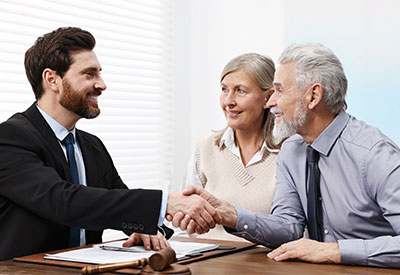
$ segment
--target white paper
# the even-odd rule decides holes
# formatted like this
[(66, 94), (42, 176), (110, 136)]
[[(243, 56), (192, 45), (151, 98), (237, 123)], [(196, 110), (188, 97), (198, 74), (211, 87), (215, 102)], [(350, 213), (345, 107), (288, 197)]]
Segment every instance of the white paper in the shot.
[[(191, 242), (187, 242), (173, 241), (173, 240), (168, 242), (174, 250), (178, 258), (187, 254), (198, 252), (203, 252), (215, 249), (220, 245), (216, 244), (201, 243)], [(122, 245), (125, 241), (114, 241), (116, 242), (104, 243), (106, 244), (96, 245), (97, 246), (102, 247), (106, 249), (113, 249), (123, 251), (136, 252), (134, 253), (141, 252), (147, 252), (144, 247), (145, 246), (141, 246), (123, 247)]]
[[(124, 241), (116, 241), (100, 245), (95, 245), (89, 248), (76, 249), (71, 251), (63, 252), (55, 254), (46, 254), (44, 258), (49, 259), (67, 261), (100, 264), (105, 264), (129, 261), (138, 260), (149, 257), (157, 251), (146, 251), (143, 246), (135, 246), (128, 248), (121, 247)], [(191, 242), (169, 241), (169, 243), (176, 253), (176, 257), (179, 258), (192, 253), (210, 251), (220, 246), (216, 244), (199, 243)], [(105, 250), (101, 247), (107, 248)]]
[(119, 251), (108, 251), (104, 250), (99, 247), (92, 247), (88, 248), (76, 249), (75, 250), (53, 254), (46, 254), (45, 259), (49, 259), (67, 261), (87, 263), (100, 264), (104, 264), (120, 262), (131, 261), (150, 257), (155, 251), (151, 251), (146, 253), (131, 253)]

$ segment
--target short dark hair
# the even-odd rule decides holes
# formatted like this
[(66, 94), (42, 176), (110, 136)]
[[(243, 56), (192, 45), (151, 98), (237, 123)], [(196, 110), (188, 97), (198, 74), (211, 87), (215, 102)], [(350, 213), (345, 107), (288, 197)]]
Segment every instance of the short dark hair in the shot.
[(62, 78), (72, 63), (71, 57), (70, 55), (72, 51), (83, 50), (93, 50), (96, 42), (92, 34), (86, 31), (76, 27), (63, 27), (49, 33), (45, 34), (37, 39), (32, 47), (31, 47), (26, 51), (24, 63), (27, 77), (31, 85), (37, 100), (40, 99), (43, 93), (42, 78), (43, 71), (48, 68), (57, 72)]

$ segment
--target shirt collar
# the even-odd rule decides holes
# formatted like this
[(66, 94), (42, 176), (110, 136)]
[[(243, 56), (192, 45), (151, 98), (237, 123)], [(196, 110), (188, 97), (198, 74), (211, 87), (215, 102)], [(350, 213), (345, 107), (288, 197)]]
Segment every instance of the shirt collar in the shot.
[(74, 136), (75, 141), (76, 140), (76, 136), (75, 134), (76, 130), (75, 127), (70, 131), (69, 131), (59, 123), (46, 113), (36, 104), (36, 106), (56, 136), (58, 140), (63, 141), (67, 135), (71, 132)]
[(349, 116), (343, 109), (334, 119), (328, 126), (314, 141), (311, 146), (320, 153), (326, 156), (328, 155), (334, 144), (338, 138), (341, 134), (348, 122), (350, 118), (350, 114)]
[[(220, 148), (224, 145), (229, 149), (230, 149), (232, 152), (235, 147), (235, 149), (237, 148), (238, 150), (238, 147), (235, 142), (235, 138), (234, 131), (231, 127), (227, 127), (227, 129), (224, 133), (219, 143), (219, 148)], [(262, 146), (260, 150), (261, 153), (268, 149), (266, 144), (265, 141), (264, 141)]]
[(228, 127), (227, 128), (222, 137), (219, 143), (219, 146), (220, 148), (224, 145), (229, 148), (231, 148), (236, 146), (234, 136), (234, 132), (232, 128)]

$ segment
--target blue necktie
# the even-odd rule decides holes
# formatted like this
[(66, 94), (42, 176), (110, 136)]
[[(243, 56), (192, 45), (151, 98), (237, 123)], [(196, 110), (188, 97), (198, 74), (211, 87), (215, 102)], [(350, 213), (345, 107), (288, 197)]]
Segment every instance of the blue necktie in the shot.
[[(79, 177), (77, 165), (75, 157), (74, 144), (75, 142), (74, 137), (72, 133), (69, 133), (63, 141), (63, 142), (66, 147), (68, 161), (74, 185), (77, 186), (79, 185)], [(80, 245), (80, 228), (71, 228), (69, 242), (69, 247), (75, 247)]]
[(319, 156), (320, 157), (319, 153), (310, 146), (307, 146), (307, 156), (308, 178), (308, 183), (307, 204), (308, 208), (307, 225), (310, 239), (319, 241), (323, 241), (322, 234), (322, 206), (320, 188), (320, 171), (318, 167)]

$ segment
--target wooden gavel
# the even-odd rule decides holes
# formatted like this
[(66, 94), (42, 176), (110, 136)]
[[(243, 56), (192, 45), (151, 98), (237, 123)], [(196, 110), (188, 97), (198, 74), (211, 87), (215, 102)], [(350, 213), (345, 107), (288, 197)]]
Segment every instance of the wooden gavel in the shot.
[(158, 252), (151, 255), (148, 259), (144, 258), (140, 260), (131, 261), (116, 263), (87, 266), (81, 269), (82, 274), (93, 274), (107, 272), (123, 268), (126, 268), (149, 265), (154, 271), (160, 271), (168, 267), (172, 263), (176, 261), (176, 256), (175, 252), (172, 248), (168, 247)]

